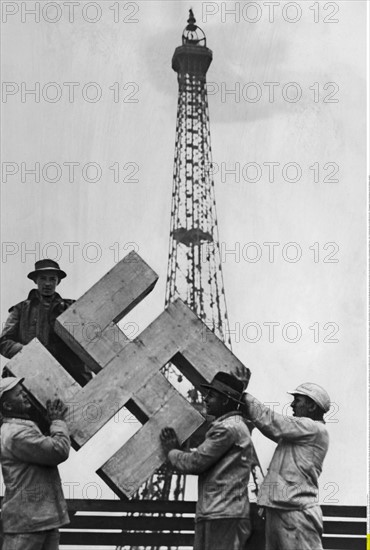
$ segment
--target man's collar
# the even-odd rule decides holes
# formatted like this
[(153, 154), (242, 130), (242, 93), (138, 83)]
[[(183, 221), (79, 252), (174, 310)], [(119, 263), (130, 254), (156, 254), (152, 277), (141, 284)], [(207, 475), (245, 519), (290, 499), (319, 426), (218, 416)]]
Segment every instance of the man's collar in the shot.
[(27, 418), (11, 417), (3, 416), (2, 419), (2, 423), (12, 423), (24, 425), (32, 425), (36, 423), (32, 420), (33, 419)]
[[(32, 289), (29, 293), (27, 300), (36, 300), (40, 302), (41, 301), (41, 297), (37, 289)], [(55, 301), (56, 299), (61, 300), (62, 300), (62, 297), (56, 292), (55, 292), (52, 298), (51, 302)]]
[(231, 411), (215, 419), (212, 423), (212, 424), (216, 422), (222, 421), (231, 416), (243, 416), (241, 412), (236, 410), (232, 411)]

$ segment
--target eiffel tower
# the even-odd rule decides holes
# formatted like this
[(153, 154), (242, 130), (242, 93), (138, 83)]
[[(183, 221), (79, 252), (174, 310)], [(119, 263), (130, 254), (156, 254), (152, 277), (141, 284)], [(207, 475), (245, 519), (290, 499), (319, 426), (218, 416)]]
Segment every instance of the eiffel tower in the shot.
[[(206, 76), (213, 57), (212, 51), (208, 48), (203, 30), (198, 27), (192, 10), (190, 9), (188, 23), (182, 34), (182, 45), (176, 48), (172, 60), (172, 68), (177, 73), (178, 85), (178, 97), (171, 216), (170, 237), (166, 286), (165, 307), (179, 296), (209, 328), (231, 349), (231, 344), (220, 253), (216, 205), (212, 167), (212, 154)], [(183, 500), (185, 495), (186, 476), (173, 471), (167, 463), (141, 488), (137, 496), (142, 499)], [(184, 394), (182, 386), (186, 383), (181, 374), (172, 364), (168, 364), (163, 370), (164, 375)], [(199, 409), (203, 408), (201, 395), (192, 387), (187, 387), (187, 398)]]

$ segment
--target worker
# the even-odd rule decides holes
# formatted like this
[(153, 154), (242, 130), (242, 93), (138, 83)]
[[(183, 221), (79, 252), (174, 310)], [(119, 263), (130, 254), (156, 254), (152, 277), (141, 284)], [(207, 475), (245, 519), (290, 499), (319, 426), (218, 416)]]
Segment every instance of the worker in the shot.
[(202, 388), (206, 389), (205, 401), (206, 413), (215, 418), (206, 434), (205, 440), (196, 449), (189, 452), (181, 451), (179, 442), (174, 430), (168, 426), (161, 431), (161, 441), (163, 449), (171, 464), (180, 472), (198, 475), (198, 498), (195, 521), (195, 535), (194, 550), (242, 550), (251, 532), (251, 526), (249, 516), (248, 483), (250, 473), (252, 453), (252, 445), (249, 431), (239, 409), (244, 383), (230, 373), (218, 372), (210, 384), (203, 384)]
[(245, 414), (262, 433), (277, 444), (266, 476), (260, 488), (258, 499), (258, 504), (266, 509), (266, 550), (323, 550), (321, 538), (323, 528), (322, 513), (318, 501), (318, 481), (328, 449), (329, 439), (328, 432), (325, 426), (324, 415), (330, 408), (330, 399), (328, 393), (320, 386), (314, 383), (303, 383), (290, 393), (294, 398), (291, 404), (293, 416), (285, 416), (270, 409), (248, 393), (243, 394), (243, 410)]
[(14, 377), (0, 378), (0, 410), (3, 420), (1, 428), (1, 465), (5, 488), (5, 493), (2, 506), (2, 519), (4, 536), (2, 550), (59, 550), (59, 527), (70, 522), (57, 466), (68, 458), (70, 447), (70, 441), (65, 420), (67, 408), (60, 399), (47, 402), (47, 412), (50, 422), (50, 435), (44, 436), (30, 417), (30, 404), (22, 384), (25, 379)]
[(35, 282), (37, 289), (31, 289), (27, 299), (9, 308), (9, 315), (0, 337), (0, 354), (10, 359), (36, 336), (55, 358), (71, 375), (83, 387), (92, 377), (91, 372), (74, 352), (59, 337), (54, 330), (55, 319), (75, 301), (70, 299), (63, 299), (56, 291), (56, 287), (67, 274), (60, 269), (58, 263), (48, 258), (35, 262), (35, 269), (28, 274), (28, 278)]

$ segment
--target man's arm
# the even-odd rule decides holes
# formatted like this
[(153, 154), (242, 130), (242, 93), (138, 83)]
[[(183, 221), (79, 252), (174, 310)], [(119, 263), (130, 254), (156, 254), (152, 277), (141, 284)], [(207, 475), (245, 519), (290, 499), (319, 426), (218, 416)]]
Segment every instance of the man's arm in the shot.
[(19, 337), (19, 332), (20, 312), (19, 308), (15, 306), (10, 310), (10, 314), (7, 319), (0, 337), (0, 354), (7, 358), (11, 358), (23, 348), (23, 345), (17, 341)]
[(48, 417), (51, 422), (50, 429), (50, 436), (44, 436), (35, 424), (32, 426), (24, 425), (24, 429), (19, 432), (13, 439), (11, 445), (11, 450), (16, 457), (25, 462), (51, 466), (55, 466), (63, 462), (68, 458), (70, 449), (70, 441), (67, 426), (64, 420), (67, 412), (67, 406), (59, 399), (47, 402), (47, 411)]
[(207, 470), (214, 464), (231, 448), (234, 443), (234, 437), (232, 431), (222, 426), (217, 426), (211, 428), (206, 437), (205, 441), (196, 449), (190, 452), (186, 452), (176, 449), (169, 450), (168, 457), (172, 465), (176, 467), (181, 472), (193, 474), (199, 474)]
[(36, 464), (51, 466), (55, 466), (65, 461), (69, 457), (70, 443), (67, 427), (64, 421), (60, 420), (53, 420), (50, 426), (50, 436), (44, 436), (35, 425), (34, 427), (26, 426), (13, 438), (11, 445), (11, 451), (16, 457), (24, 462), (28, 462)]
[(248, 393), (243, 394), (243, 410), (246, 415), (265, 436), (276, 442), (280, 439), (290, 439), (292, 440), (309, 437), (316, 433), (315, 422), (308, 418), (303, 417), (295, 418), (296, 417), (282, 415), (275, 412)]

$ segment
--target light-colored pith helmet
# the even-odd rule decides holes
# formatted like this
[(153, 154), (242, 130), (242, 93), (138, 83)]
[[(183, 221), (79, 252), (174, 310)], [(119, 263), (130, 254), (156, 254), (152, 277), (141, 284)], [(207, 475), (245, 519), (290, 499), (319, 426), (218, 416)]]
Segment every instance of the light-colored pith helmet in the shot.
[(10, 376), (12, 377), (1, 378), (0, 381), (0, 399), (1, 399), (5, 392), (9, 391), (15, 387), (15, 386), (24, 381), (24, 378), (20, 378), (14, 377)]
[(330, 398), (328, 394), (324, 388), (317, 384), (307, 382), (309, 383), (304, 383), (298, 386), (295, 390), (288, 393), (292, 395), (304, 395), (310, 397), (324, 412), (328, 412), (330, 408)]

